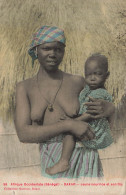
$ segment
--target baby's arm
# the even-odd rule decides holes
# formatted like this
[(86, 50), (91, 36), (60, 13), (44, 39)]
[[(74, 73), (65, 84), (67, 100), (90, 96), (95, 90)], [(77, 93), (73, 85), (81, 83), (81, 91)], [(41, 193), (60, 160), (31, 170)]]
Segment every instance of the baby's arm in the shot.
[(88, 122), (92, 119), (93, 119), (93, 115), (89, 114), (85, 112), (86, 113), (84, 113), (74, 119), (77, 120)]
[(62, 116), (59, 121), (66, 120), (66, 119), (69, 120), (75, 120), (87, 122), (91, 121), (91, 119), (95, 119), (93, 117), (94, 115), (89, 114), (85, 112), (86, 113), (84, 113), (80, 115), (80, 114), (75, 117), (73, 117), (73, 118), (66, 115)]

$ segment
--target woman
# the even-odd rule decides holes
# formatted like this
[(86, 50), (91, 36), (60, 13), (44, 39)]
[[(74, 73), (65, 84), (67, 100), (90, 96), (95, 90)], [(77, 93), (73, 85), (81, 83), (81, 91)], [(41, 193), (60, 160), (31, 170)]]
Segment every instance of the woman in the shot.
[[(78, 114), (79, 110), (79, 104), (78, 97), (80, 92), (84, 86), (84, 78), (66, 73), (59, 70), (59, 66), (63, 58), (65, 49), (65, 38), (63, 30), (56, 27), (43, 26), (34, 34), (32, 43), (29, 50), (29, 53), (32, 58), (34, 65), (34, 60), (38, 59), (40, 66), (38, 73), (35, 77), (28, 79), (17, 84), (16, 97), (16, 107), (15, 124), (18, 136), (21, 142), (36, 143), (40, 143), (41, 162), (42, 168), (42, 175), (47, 177), (51, 177), (45, 173), (46, 168), (52, 166), (59, 160), (61, 152), (62, 144), (62, 140), (65, 133), (69, 134), (73, 134), (76, 138), (80, 139), (92, 139), (94, 135), (86, 122), (70, 120), (60, 121), (60, 118), (64, 115), (74, 118)], [(76, 178), (82, 176), (97, 177), (102, 176), (102, 168), (99, 157), (97, 151), (96, 152), (98, 157), (94, 160), (94, 155), (92, 152), (92, 157), (90, 160), (87, 155), (85, 156), (85, 149), (81, 147), (76, 144), (76, 147), (71, 158), (70, 169), (66, 172), (55, 175), (51, 178), (63, 177)], [(86, 104), (90, 107), (88, 107), (88, 112), (91, 113), (96, 114), (96, 118), (105, 116), (110, 116), (113, 111), (113, 104), (103, 101), (95, 101)], [(86, 161), (91, 160), (90, 167), (86, 167)], [(93, 167), (95, 160), (98, 163), (95, 162), (95, 167)]]

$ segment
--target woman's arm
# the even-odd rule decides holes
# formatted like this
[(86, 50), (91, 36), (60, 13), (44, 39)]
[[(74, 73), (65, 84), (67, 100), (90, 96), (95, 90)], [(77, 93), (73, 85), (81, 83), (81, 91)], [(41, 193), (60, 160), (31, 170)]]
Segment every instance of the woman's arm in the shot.
[(57, 123), (53, 125), (42, 126), (36, 125), (37, 126), (32, 125), (32, 122), (30, 116), (30, 105), (27, 93), (25, 89), (25, 87), (23, 83), (19, 83), (17, 86), (16, 93), (16, 104), (15, 121), (15, 125), (19, 139), (22, 142), (29, 142), (34, 143), (43, 142), (54, 136), (56, 136), (61, 133), (64, 133), (68, 127), (66, 122)]
[(25, 86), (22, 81), (22, 83), (17, 84), (16, 95), (16, 104), (15, 121), (15, 125), (19, 139), (21, 142), (34, 143), (44, 142), (51, 138), (56, 136), (62, 133), (68, 133), (73, 134), (78, 138), (80, 139), (85, 136), (84, 135), (85, 133), (88, 134), (89, 132), (89, 137), (93, 138), (89, 127), (88, 124), (81, 121), (71, 121), (69, 120), (58, 122), (54, 124), (41, 126), (33, 125), (30, 117), (31, 110), (30, 109), (30, 104), (28, 96), (26, 91)]
[(95, 116), (93, 116), (93, 119), (97, 119), (105, 117), (106, 119), (107, 117), (110, 122), (112, 117), (113, 118), (115, 111), (115, 107), (113, 103), (102, 99), (97, 99), (90, 97), (90, 100), (93, 102), (86, 102), (85, 104), (87, 107), (87, 113)]

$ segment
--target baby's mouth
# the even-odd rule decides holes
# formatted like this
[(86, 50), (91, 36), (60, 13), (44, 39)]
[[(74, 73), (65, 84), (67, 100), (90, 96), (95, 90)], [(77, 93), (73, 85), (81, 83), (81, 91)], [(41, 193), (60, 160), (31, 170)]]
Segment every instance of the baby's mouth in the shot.
[(91, 83), (88, 85), (92, 86), (96, 86), (98, 84), (94, 83)]
[(93, 84), (93, 83), (89, 85), (90, 88), (95, 89), (97, 86), (97, 84)]

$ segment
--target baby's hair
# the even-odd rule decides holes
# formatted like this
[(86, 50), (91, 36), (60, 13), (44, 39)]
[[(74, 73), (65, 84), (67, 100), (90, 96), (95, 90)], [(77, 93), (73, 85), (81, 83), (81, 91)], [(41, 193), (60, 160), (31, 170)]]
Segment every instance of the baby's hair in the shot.
[(85, 63), (85, 67), (89, 62), (89, 61), (96, 60), (101, 66), (102, 64), (106, 72), (108, 71), (108, 58), (106, 56), (99, 53), (94, 53), (96, 54), (93, 54), (89, 57), (87, 59)]

